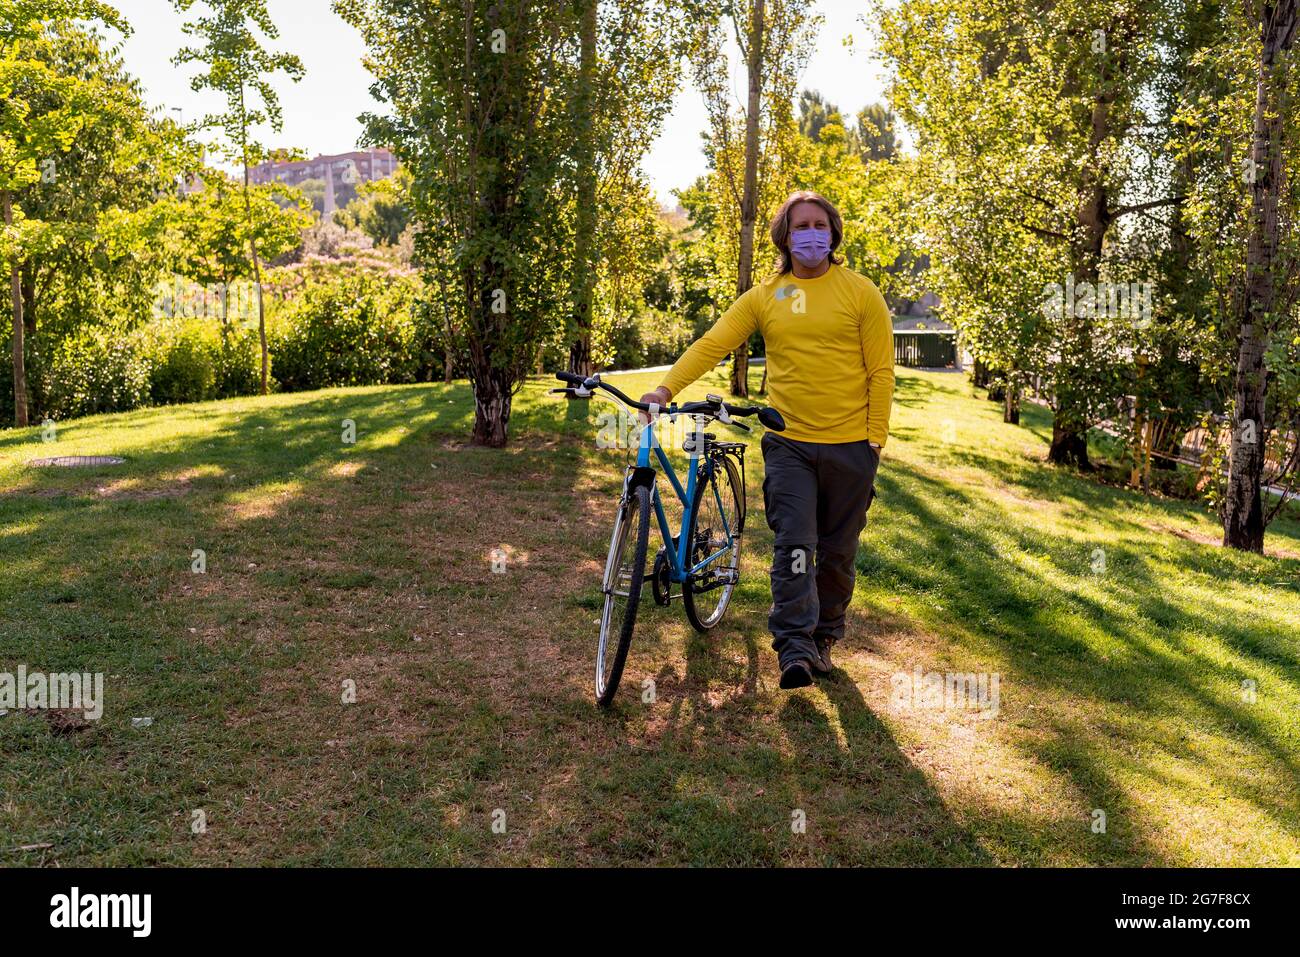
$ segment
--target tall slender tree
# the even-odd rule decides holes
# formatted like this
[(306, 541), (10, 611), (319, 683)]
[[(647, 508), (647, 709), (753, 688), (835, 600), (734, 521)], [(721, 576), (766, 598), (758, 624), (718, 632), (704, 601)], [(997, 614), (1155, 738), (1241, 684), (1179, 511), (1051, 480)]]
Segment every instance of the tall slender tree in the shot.
[(1267, 441), (1272, 429), (1267, 407), (1270, 373), (1265, 361), (1274, 335), (1294, 308), (1296, 299), (1297, 261), (1285, 248), (1282, 194), (1287, 187), (1283, 158), (1288, 139), (1296, 135), (1295, 103), (1287, 94), (1295, 69), (1291, 61), (1300, 15), (1297, 0), (1271, 0), (1259, 3), (1255, 94), (1246, 177), (1250, 198), (1243, 293), (1238, 308), (1238, 344), (1234, 388), (1234, 425), (1230, 443), (1228, 484), (1223, 505), (1224, 545), (1244, 550), (1263, 552), (1265, 521), (1261, 493)]
[(639, 166), (668, 113), (680, 79), (680, 53), (688, 44), (681, 26), (684, 16), (679, 5), (649, 0), (576, 0), (576, 61), (570, 112), (571, 196), (574, 237), (571, 269), (573, 294), (571, 323), (567, 330), (570, 372), (589, 372), (609, 358), (610, 331), (614, 318), (613, 300), (619, 299), (627, 277), (612, 274), (615, 259), (625, 266), (631, 249), (618, 246), (627, 239), (628, 223), (617, 220), (639, 206), (646, 186)]
[(574, 332), (570, 348), (568, 371), (588, 377), (592, 372), (592, 317), (598, 268), (596, 239), (598, 210), (597, 189), (598, 178), (595, 137), (596, 126), (594, 118), (597, 48), (598, 0), (576, 0), (579, 10), (580, 59), (576, 94), (573, 99), (575, 110), (575, 234), (573, 276), (573, 308)]
[[(183, 25), (184, 34), (200, 39), (202, 45), (182, 48), (172, 60), (176, 64), (200, 63), (207, 67), (190, 81), (195, 92), (210, 89), (226, 97), (226, 111), (205, 116), (197, 125), (199, 129), (219, 128), (226, 134), (225, 155), (242, 167), (243, 194), (250, 262), (254, 278), (261, 352), (261, 391), (264, 396), (269, 390), (270, 365), (262, 288), (261, 265), (250, 191), (250, 168), (264, 157), (266, 149), (252, 138), (252, 128), (267, 122), (277, 134), (284, 126), (279, 98), (270, 78), (281, 72), (294, 82), (300, 81), (305, 71), (301, 60), (293, 54), (267, 51), (258, 32), (268, 40), (277, 40), (280, 34), (267, 9), (266, 0), (202, 0), (211, 12)], [(198, 0), (172, 0), (177, 12), (188, 13)]]
[[(821, 19), (811, 13), (808, 0), (723, 0), (714, 8), (706, 8), (692, 55), (696, 83), (703, 94), (711, 122), (706, 149), (712, 168), (731, 207), (721, 219), (734, 223), (735, 297), (739, 297), (753, 285), (757, 223), (767, 214), (767, 203), (782, 176), (788, 179), (793, 158), (792, 142), (799, 132), (793, 116), (792, 101), (797, 80), (808, 57)], [(739, 122), (734, 114), (725, 46), (728, 38), (735, 43), (745, 64), (746, 96)], [(730, 388), (735, 396), (748, 396), (748, 346), (747, 342), (734, 352)]]
[(539, 343), (566, 328), (564, 318), (572, 302), (568, 176), (573, 140), (568, 96), (572, 93), (574, 12), (572, 0), (503, 0), (491, 5), (473, 0), (338, 0), (336, 9), (361, 30), (369, 50), (367, 65), (377, 79), (372, 90), (388, 111), (363, 117), (370, 142), (390, 144), (412, 176), (411, 199), (417, 258), (445, 316), (451, 345), (469, 373), (476, 401), (472, 441), (496, 448), (506, 444), (514, 394), (535, 366)]

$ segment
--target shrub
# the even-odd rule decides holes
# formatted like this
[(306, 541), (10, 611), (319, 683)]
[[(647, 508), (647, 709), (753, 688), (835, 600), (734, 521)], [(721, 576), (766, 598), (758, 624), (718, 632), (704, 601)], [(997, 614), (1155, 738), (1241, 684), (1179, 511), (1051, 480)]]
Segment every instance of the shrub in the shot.
[(63, 339), (53, 347), (49, 361), (44, 413), (57, 419), (67, 419), (79, 416), (131, 410), (147, 404), (150, 396), (149, 362), (134, 337), (99, 328), (84, 328)]
[(672, 313), (647, 307), (637, 315), (617, 323), (611, 331), (610, 346), (613, 352), (612, 369), (627, 369), (673, 363), (690, 344), (693, 338), (691, 325), (688, 321)]
[(286, 392), (341, 386), (418, 382), (429, 366), (424, 322), (415, 320), (413, 282), (407, 277), (388, 278), (359, 274), (341, 277), (326, 284), (308, 286), (300, 296), (282, 306), (269, 332), (273, 376)]
[(212, 322), (204, 319), (158, 321), (145, 327), (138, 333), (138, 340), (149, 361), (150, 399), (153, 404), (170, 404), (201, 401), (213, 397), (216, 375), (214, 358), (216, 343), (210, 335)]
[(231, 325), (224, 337), (218, 336), (218, 347), (214, 357), (215, 365), (214, 398), (228, 398), (238, 396), (259, 394), (261, 386), (261, 355), (259, 338), (256, 328)]
[(150, 399), (153, 404), (171, 404), (255, 394), (260, 390), (260, 352), (256, 331), (231, 324), (223, 331), (220, 322), (205, 318), (159, 320), (143, 327), (136, 336), (150, 366)]

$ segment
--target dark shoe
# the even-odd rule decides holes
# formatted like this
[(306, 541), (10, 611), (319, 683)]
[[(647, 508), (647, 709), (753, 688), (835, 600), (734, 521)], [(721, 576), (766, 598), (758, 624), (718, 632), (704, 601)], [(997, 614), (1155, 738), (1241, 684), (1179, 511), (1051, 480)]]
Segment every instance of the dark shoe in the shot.
[(835, 642), (833, 638), (821, 636), (813, 636), (816, 649), (816, 654), (810, 663), (813, 673), (819, 676), (830, 676), (835, 668), (831, 658), (831, 650)]
[(803, 659), (796, 659), (783, 668), (780, 679), (779, 687), (784, 690), (789, 690), (808, 686), (812, 684), (812, 674), (809, 663)]

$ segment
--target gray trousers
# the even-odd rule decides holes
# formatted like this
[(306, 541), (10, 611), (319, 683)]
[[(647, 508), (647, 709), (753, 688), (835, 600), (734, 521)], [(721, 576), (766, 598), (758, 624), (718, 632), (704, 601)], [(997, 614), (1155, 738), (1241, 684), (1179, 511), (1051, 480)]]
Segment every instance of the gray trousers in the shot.
[(839, 444), (808, 443), (789, 439), (768, 432), (761, 443), (765, 463), (764, 496), (767, 522), (776, 536), (771, 574), (772, 606), (768, 625), (783, 668), (795, 659), (813, 657), (815, 635), (838, 641), (843, 636), (846, 610), (853, 594), (857, 545), (873, 495), (880, 454), (865, 441)]

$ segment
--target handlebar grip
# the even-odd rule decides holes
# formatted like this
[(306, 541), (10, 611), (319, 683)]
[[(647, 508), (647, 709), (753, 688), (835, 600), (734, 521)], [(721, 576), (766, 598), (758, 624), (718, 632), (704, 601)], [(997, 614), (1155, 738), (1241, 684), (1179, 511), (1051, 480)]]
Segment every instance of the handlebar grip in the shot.
[(556, 372), (557, 379), (575, 386), (580, 386), (584, 384), (586, 380), (583, 376), (565, 371)]

